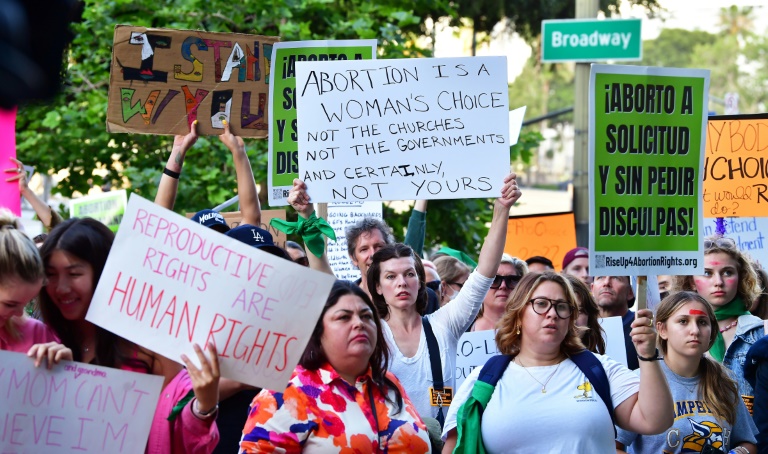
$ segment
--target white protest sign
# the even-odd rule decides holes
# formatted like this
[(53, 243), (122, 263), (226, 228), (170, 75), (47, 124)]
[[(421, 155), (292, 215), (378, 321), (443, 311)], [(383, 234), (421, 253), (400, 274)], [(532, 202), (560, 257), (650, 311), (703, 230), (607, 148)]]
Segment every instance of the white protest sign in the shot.
[(522, 127), (522, 125), (527, 107), (528, 106), (524, 106), (509, 112), (510, 143), (511, 146), (517, 144)]
[(468, 332), (463, 334), (459, 340), (457, 346), (456, 373), (456, 386), (454, 393), (458, 390), (463, 382), (467, 377), (476, 367), (480, 367), (484, 365), (488, 359), (499, 354), (495, 340), (496, 330), (485, 330), (484, 331)]
[[(725, 236), (734, 240), (740, 250), (747, 253), (754, 260), (759, 262), (764, 268), (768, 268), (768, 244), (764, 241), (766, 237), (761, 232), (768, 232), (768, 218), (764, 217), (743, 217), (739, 218), (731, 217), (725, 219)], [(708, 237), (715, 234), (716, 228), (716, 219), (705, 219), (704, 236)]]
[(64, 361), (48, 370), (44, 366), (35, 368), (32, 360), (22, 353), (0, 351), (0, 453), (15, 453), (51, 452), (60, 453), (129, 453), (141, 454), (145, 452), (152, 421), (163, 383), (161, 376), (143, 374), (87, 364)]
[(337, 203), (328, 203), (327, 208), (327, 221), (335, 231), (336, 241), (328, 240), (327, 255), (331, 268), (338, 279), (355, 281), (361, 277), (359, 269), (353, 265), (349, 257), (348, 248), (345, 232), (347, 227), (367, 217), (382, 219), (383, 206), (381, 202), (341, 202)]
[(627, 367), (627, 355), (624, 337), (622, 318), (618, 316), (598, 319), (604, 332), (603, 336), (606, 346), (606, 350), (605, 355), (622, 364)]
[(466, 57), (439, 59), (414, 59), (320, 62), (297, 62), (299, 177), (306, 182), (309, 196), (316, 202), (475, 198), (496, 197), (510, 168), (509, 113), (506, 57)]
[(249, 246), (191, 221), (133, 194), (130, 200), (86, 317), (90, 321), (127, 339), (173, 360), (179, 361), (182, 352), (196, 362), (193, 343), (203, 346), (210, 342), (217, 346), (222, 377), (277, 391), (284, 388), (309, 339), (334, 280), (333, 276), (317, 272)]

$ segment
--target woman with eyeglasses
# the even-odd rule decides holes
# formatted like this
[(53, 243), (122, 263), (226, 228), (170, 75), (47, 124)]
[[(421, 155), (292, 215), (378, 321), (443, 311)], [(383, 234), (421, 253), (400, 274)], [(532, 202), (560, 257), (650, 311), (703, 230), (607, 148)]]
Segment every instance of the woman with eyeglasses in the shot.
[(760, 291), (757, 275), (748, 257), (740, 250), (732, 239), (723, 237), (712, 237), (704, 241), (704, 274), (700, 276), (676, 276), (673, 283), (673, 291), (686, 290), (696, 292), (707, 300), (714, 308), (719, 332), (713, 345), (708, 354), (733, 372), (733, 376), (738, 381), (740, 394), (750, 409), (754, 394), (753, 388), (744, 377), (746, 355), (751, 345), (764, 336), (764, 324), (762, 320), (748, 312)]
[(444, 255), (436, 258), (434, 264), (441, 279), (439, 288), (440, 306), (444, 305), (457, 297), (462, 287), (467, 280), (472, 270), (465, 264), (456, 258), (448, 255)]
[[(411, 248), (403, 244), (395, 244), (383, 247), (374, 254), (366, 277), (373, 300), (382, 318), (383, 333), (390, 350), (389, 370), (398, 377), (420, 416), (440, 419), (449, 401), (443, 401), (444, 405), (433, 405), (439, 398), (433, 387), (432, 358), (422, 319), (420, 314), (427, 303), (427, 298), (424, 268), (421, 261)], [(424, 317), (433, 333), (439, 350), (439, 367), (445, 387), (452, 390), (455, 383), (455, 366), (457, 342), (477, 314), (486, 291), (492, 283), (504, 246), (510, 207), (521, 197), (513, 173), (505, 178), (500, 197), (495, 200), (491, 226), (480, 253), (478, 266), (462, 287), (455, 301)]]
[[(599, 453), (615, 452), (614, 422), (606, 406), (612, 408), (617, 426), (642, 434), (658, 434), (672, 424), (672, 398), (660, 367), (651, 310), (640, 310), (633, 324), (632, 337), (639, 357), (643, 359), (639, 377), (623, 365), (604, 356), (585, 351), (575, 324), (578, 312), (575, 294), (565, 277), (552, 271), (525, 275), (511, 294), (496, 336), (499, 352), (511, 358), (492, 389), (486, 391), (487, 402), (480, 408), (482, 397), (476, 384), (482, 368), (476, 368), (464, 382), (451, 403), (443, 433), (446, 443), (442, 453), (460, 452), (517, 453), (552, 452)], [(583, 358), (589, 359), (594, 367), (586, 367), (588, 372), (598, 368), (604, 371), (606, 383), (602, 387), (585, 373)], [(606, 400), (599, 396), (604, 391)]]
[(520, 280), (528, 271), (527, 265), (523, 260), (503, 254), (497, 271), (494, 280), (486, 294), (481, 309), (475, 322), (469, 327), (468, 331), (479, 331), (496, 329), (498, 323), (503, 316), (508, 298), (512, 291)]

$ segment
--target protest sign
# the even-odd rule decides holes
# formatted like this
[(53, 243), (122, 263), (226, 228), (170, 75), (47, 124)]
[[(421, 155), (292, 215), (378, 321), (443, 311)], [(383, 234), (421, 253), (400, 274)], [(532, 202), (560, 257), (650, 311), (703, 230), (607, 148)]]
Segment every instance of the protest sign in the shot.
[(622, 318), (618, 316), (611, 317), (599, 318), (598, 320), (603, 330), (603, 336), (606, 346), (606, 355), (612, 359), (623, 364), (626, 368), (627, 364), (627, 354), (624, 337)]
[(272, 48), (271, 72), (274, 76), (270, 85), (269, 107), (270, 131), (268, 161), (268, 193), (270, 206), (278, 206), (287, 205), (287, 198), (294, 178), (298, 178), (298, 156), (296, 104), (296, 62), (305, 61), (311, 62), (326, 61), (365, 60), (375, 59), (377, 40), (338, 40), (300, 41), (277, 43)]
[(334, 62), (297, 62), (299, 176), (307, 183), (307, 191), (314, 202), (409, 200), (424, 199), (486, 198), (498, 195), (510, 168), (509, 117), (506, 57), (467, 57), (440, 59), (408, 59)]
[(499, 354), (495, 340), (496, 330), (485, 330), (483, 331), (467, 332), (462, 335), (457, 345), (456, 374), (456, 384), (455, 390), (458, 390), (463, 382), (472, 371), (477, 367), (483, 366), (489, 358)]
[(575, 227), (574, 214), (570, 212), (516, 217), (510, 217), (508, 221), (507, 236), (505, 243), (504, 252), (518, 258), (525, 260), (533, 256), (542, 256), (550, 259), (559, 271), (565, 255), (571, 248), (577, 247)]
[(127, 194), (125, 190), (117, 190), (94, 195), (81, 197), (70, 201), (70, 217), (89, 217), (98, 220), (110, 228), (113, 232), (117, 231), (125, 211), (125, 207), (127, 203)]
[[(286, 210), (277, 209), (275, 210), (261, 210), (261, 222), (259, 227), (270, 232), (273, 237), (273, 241), (279, 246), (285, 248), (286, 234), (270, 225), (271, 219), (275, 218), (283, 220), (286, 220)], [(242, 215), (240, 211), (236, 211), (234, 212), (220, 212), (229, 227), (234, 228), (242, 224)], [(191, 218), (196, 213), (186, 213), (186, 218)]]
[(36, 453), (45, 452), (68, 453), (112, 453), (141, 454), (145, 452), (152, 421), (163, 383), (163, 377), (80, 363), (64, 361), (48, 370), (44, 367), (35, 368), (32, 359), (21, 353), (0, 351), (0, 453)]
[(218, 350), (222, 376), (244, 383), (275, 390), (284, 388), (308, 341), (334, 280), (332, 276), (309, 269), (242, 243), (198, 224), (133, 194), (130, 200), (87, 314), (87, 320), (177, 362), (183, 352), (196, 362), (192, 344), (214, 343)]
[[(725, 236), (733, 239), (736, 243), (740, 251), (747, 253), (752, 259), (757, 261), (763, 265), (763, 267), (768, 267), (768, 245), (762, 232), (768, 232), (768, 218), (764, 217), (748, 217), (743, 218), (725, 218)], [(704, 229), (704, 236), (706, 237), (715, 234), (716, 228), (716, 221), (713, 219), (706, 219)]]
[(329, 203), (327, 207), (328, 211), (327, 220), (334, 230), (336, 241), (328, 239), (327, 256), (331, 267), (338, 279), (355, 281), (361, 277), (359, 269), (352, 264), (349, 255), (345, 231), (347, 227), (367, 217), (383, 219), (382, 202), (366, 202), (362, 203), (350, 202), (340, 203)]
[(744, 217), (765, 216), (768, 212), (768, 160), (765, 155), (768, 150), (768, 113), (753, 115), (708, 117), (707, 140), (704, 167), (703, 189), (704, 217)]
[(703, 225), (702, 208), (702, 181), (700, 177), (703, 161), (709, 80), (709, 71), (611, 65), (593, 65), (591, 69), (589, 106), (590, 118), (589, 151), (590, 173), (589, 184), (590, 206), (589, 241), (591, 252), (589, 258), (592, 275), (700, 274), (703, 270), (703, 247), (700, 238)]
[(215, 33), (196, 30), (176, 30), (117, 25), (115, 29), (110, 78), (106, 129), (110, 132), (127, 132), (149, 134), (188, 134), (193, 121), (198, 120), (197, 132), (201, 135), (220, 135), (223, 131), (223, 119), (230, 122), (232, 132), (243, 137), (266, 137), (268, 129), (267, 104), (271, 52), (271, 46), (280, 39), (275, 37), (229, 33)]
[[(15, 126), (16, 118), (16, 109), (10, 110), (0, 109), (0, 162), (3, 168), (9, 168), (13, 167), (13, 163), (10, 158), (16, 158)], [(21, 216), (21, 201), (18, 181), (7, 182), (4, 177), (0, 182), (2, 189), (0, 192), (0, 206), (8, 209), (17, 216)]]

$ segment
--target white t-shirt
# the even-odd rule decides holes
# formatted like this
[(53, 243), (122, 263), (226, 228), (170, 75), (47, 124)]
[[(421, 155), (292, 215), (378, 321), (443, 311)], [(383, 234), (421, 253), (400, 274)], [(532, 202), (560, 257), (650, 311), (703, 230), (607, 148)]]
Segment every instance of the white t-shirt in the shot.
[[(558, 366), (528, 367), (527, 371), (512, 361), (499, 381), (482, 417), (481, 429), (484, 446), (489, 454), (500, 453), (615, 453), (614, 430), (609, 413), (600, 397), (587, 381), (586, 376), (569, 358)], [(639, 390), (639, 377), (621, 364), (603, 355), (596, 355), (604, 368), (610, 384), (612, 403), (616, 407)], [(482, 368), (478, 367), (469, 376), (458, 391), (449, 409), (442, 437), (446, 438), (449, 431), (456, 428), (456, 419), (459, 408), (468, 398)], [(546, 386), (546, 393), (541, 393), (542, 385), (529, 376), (529, 372), (538, 380), (543, 383), (552, 375)]]
[[(429, 321), (439, 346), (444, 386), (455, 387), (455, 369), (457, 345), (459, 339), (477, 315), (487, 292), (494, 279), (482, 275), (477, 272), (472, 272), (456, 298), (433, 313), (426, 316)], [(398, 348), (388, 324), (385, 320), (382, 325), (383, 333), (390, 351), (389, 369), (399, 380), (420, 416), (436, 418), (439, 407), (431, 405), (429, 389), (433, 383), (429, 353), (424, 330), (421, 331), (418, 349), (414, 357), (405, 357)], [(447, 407), (442, 412), (446, 413)]]

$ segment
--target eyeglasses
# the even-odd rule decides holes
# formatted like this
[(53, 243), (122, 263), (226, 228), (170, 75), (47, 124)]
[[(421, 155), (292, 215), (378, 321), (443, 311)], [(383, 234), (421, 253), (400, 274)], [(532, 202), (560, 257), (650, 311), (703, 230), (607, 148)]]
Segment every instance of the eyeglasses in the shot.
[(557, 316), (562, 319), (566, 319), (570, 317), (573, 311), (573, 307), (568, 302), (561, 300), (555, 300), (543, 297), (539, 297), (529, 300), (535, 313), (539, 315), (544, 315), (548, 313), (551, 307), (555, 306), (555, 311)]
[(737, 246), (736, 242), (732, 238), (724, 237), (720, 237), (713, 239), (708, 239), (704, 241), (704, 248), (707, 249), (715, 247), (723, 248), (728, 249), (735, 249)]
[(516, 275), (510, 275), (506, 276), (496, 275), (490, 287), (492, 289), (499, 289), (503, 281), (508, 289), (514, 289), (517, 285), (517, 283), (521, 280), (522, 276)]
[(446, 282), (450, 285), (453, 285), (458, 287), (461, 290), (463, 287), (464, 283), (452, 282)]

